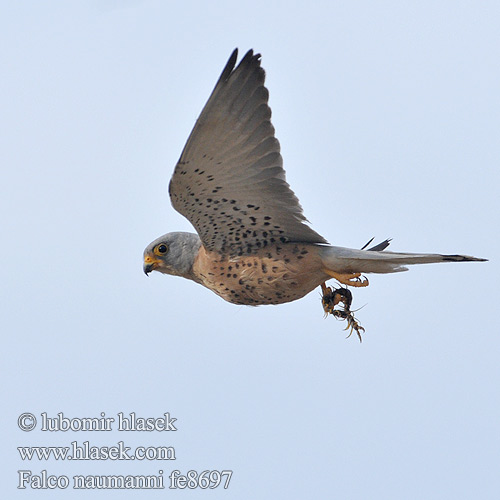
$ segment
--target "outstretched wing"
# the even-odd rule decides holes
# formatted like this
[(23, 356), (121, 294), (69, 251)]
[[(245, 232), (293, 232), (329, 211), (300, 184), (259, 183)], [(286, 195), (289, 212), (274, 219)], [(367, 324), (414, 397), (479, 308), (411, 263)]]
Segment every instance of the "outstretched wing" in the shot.
[(232, 54), (198, 120), (185, 146), (170, 183), (169, 190), (173, 207), (192, 223), (207, 249), (225, 254), (249, 254), (272, 243), (291, 241), (315, 243), (326, 243), (325, 239), (308, 226), (297, 198), (286, 182), (279, 142), (274, 135), (274, 128), (271, 123), (271, 111), (268, 105), (268, 91), (264, 85), (265, 73), (260, 64), (260, 54), (254, 55), (252, 50), (248, 51), (235, 70), (237, 48)]

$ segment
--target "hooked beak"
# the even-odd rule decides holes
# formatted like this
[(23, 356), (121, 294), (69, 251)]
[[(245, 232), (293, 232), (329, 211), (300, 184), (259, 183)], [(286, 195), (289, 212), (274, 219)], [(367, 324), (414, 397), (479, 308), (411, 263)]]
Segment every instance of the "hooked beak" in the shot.
[(147, 277), (155, 268), (156, 268), (158, 264), (156, 260), (149, 255), (144, 257), (143, 270)]

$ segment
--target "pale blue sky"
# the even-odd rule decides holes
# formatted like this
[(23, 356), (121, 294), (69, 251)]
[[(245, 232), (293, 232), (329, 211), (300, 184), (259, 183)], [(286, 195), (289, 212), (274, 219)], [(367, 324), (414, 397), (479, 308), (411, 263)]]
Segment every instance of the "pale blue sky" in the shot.
[[(2, 275), (2, 486), (9, 498), (111, 498), (346, 499), (495, 499), (499, 490), (500, 443), (498, 279), (499, 173), (500, 8), (498, 2), (435, 1), (407, 2), (184, 2), (96, 1), (9, 2), (0, 7), (1, 73), (0, 159), (3, 175), (1, 199), (4, 241), (1, 247)], [(233, 48), (261, 51), (276, 129), (289, 180), (314, 228), (335, 245), (360, 247), (371, 237), (392, 237), (394, 251), (465, 253), (492, 259), (487, 263), (420, 266), (398, 275), (371, 277), (371, 287), (354, 292), (354, 308), (367, 304), (357, 315), (366, 330), (363, 344), (344, 335), (343, 324), (323, 316), (318, 291), (283, 307), (234, 307), (195, 283), (154, 273), (147, 279), (142, 272), (142, 250), (152, 239), (171, 230), (191, 230), (190, 224), (171, 208), (167, 193), (168, 181), (188, 135)], [(70, 476), (78, 474), (156, 474), (158, 470), (233, 469), (229, 490), (65, 492), (16, 490), (18, 468)], [(81, 417), (133, 412), (148, 418), (170, 412), (180, 429), (175, 433), (23, 433), (15, 423), (20, 412)], [(75, 440), (105, 446), (123, 440), (127, 446), (175, 446), (176, 462), (21, 462), (16, 446), (66, 445)]]

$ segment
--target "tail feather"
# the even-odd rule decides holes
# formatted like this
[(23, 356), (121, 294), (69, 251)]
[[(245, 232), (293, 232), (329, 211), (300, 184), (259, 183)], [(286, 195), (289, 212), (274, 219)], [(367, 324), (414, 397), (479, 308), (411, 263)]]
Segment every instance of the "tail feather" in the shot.
[(335, 272), (344, 274), (355, 273), (388, 273), (399, 272), (408, 270), (407, 265), (448, 262), (486, 261), (486, 259), (463, 255), (420, 254), (412, 253), (401, 253), (380, 251), (372, 249), (366, 250), (359, 250), (341, 247), (331, 246), (323, 246), (321, 252), (321, 257), (323, 264), (327, 269)]

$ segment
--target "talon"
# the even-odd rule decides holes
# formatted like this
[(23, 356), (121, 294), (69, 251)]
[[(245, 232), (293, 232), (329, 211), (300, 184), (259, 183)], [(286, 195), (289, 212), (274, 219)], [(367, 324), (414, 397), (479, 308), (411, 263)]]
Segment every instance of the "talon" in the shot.
[(347, 286), (360, 287), (365, 287), (369, 285), (369, 280), (364, 276), (360, 273), (355, 273), (345, 274), (337, 273), (328, 269), (324, 269), (325, 273), (334, 278), (340, 283)]
[(364, 333), (365, 331), (366, 330), (362, 327), (358, 325), (358, 329), (357, 327), (356, 332), (360, 341), (361, 342), (362, 342), (361, 331)]

